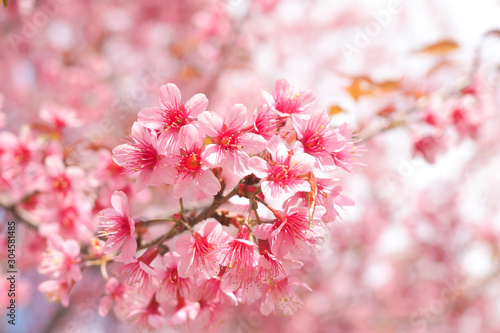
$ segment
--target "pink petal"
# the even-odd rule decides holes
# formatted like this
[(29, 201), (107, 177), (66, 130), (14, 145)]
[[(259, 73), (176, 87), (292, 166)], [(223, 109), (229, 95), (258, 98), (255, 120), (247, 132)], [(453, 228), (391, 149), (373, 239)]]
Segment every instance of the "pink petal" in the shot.
[(275, 105), (275, 101), (273, 96), (271, 94), (264, 90), (261, 90), (262, 97), (263, 97), (268, 106), (273, 107)]
[(105, 316), (107, 315), (111, 306), (112, 301), (111, 297), (107, 296), (103, 296), (99, 304), (98, 309), (99, 315), (104, 317)]
[(188, 256), (184, 256), (180, 261), (178, 267), (178, 273), (179, 277), (183, 278), (187, 278), (193, 275), (195, 267), (194, 263), (195, 257), (195, 253), (193, 252)]
[(138, 123), (143, 126), (150, 129), (155, 130), (159, 130), (163, 129), (164, 125), (164, 118), (163, 116), (164, 112), (159, 108), (155, 107), (153, 108), (146, 108), (141, 110), (138, 115)]
[(227, 124), (229, 128), (235, 128), (239, 127), (245, 123), (247, 119), (247, 111), (246, 107), (242, 104), (235, 104), (230, 110), (228, 114), (225, 119), (225, 123)]
[(248, 168), (248, 163), (250, 159), (250, 157), (245, 153), (238, 150), (236, 150), (233, 155), (230, 155), (232, 160), (234, 173), (238, 176), (243, 177), (251, 173), (249, 169)]
[(80, 253), (80, 247), (78, 243), (74, 240), (68, 240), (63, 242), (63, 247), (64, 251), (68, 256), (73, 257), (73, 258), (78, 256)]
[(197, 184), (200, 188), (201, 189), (206, 193), (210, 195), (214, 195), (218, 193), (220, 191), (221, 187), (219, 180), (215, 176), (212, 172), (211, 170), (202, 170), (196, 179)]
[(275, 199), (276, 199), (281, 195), (282, 191), (282, 190), (279, 183), (274, 181), (263, 181), (261, 185), (261, 189), (263, 193), (266, 198)]
[(297, 167), (304, 172), (312, 171), (313, 168), (316, 161), (316, 159), (310, 155), (306, 153), (297, 153), (299, 154), (294, 154), (291, 158), (290, 164), (292, 165), (297, 164), (296, 167)]
[(154, 269), (143, 262), (141, 261), (137, 262), (139, 263), (140, 268), (148, 274), (151, 275), (156, 275), (157, 273)]
[(202, 157), (207, 163), (210, 167), (216, 167), (220, 166), (221, 161), (223, 153), (218, 145), (213, 144), (209, 144), (205, 149), (202, 155)]
[(182, 127), (179, 132), (179, 140), (184, 147), (189, 148), (202, 143), (200, 141), (200, 136), (197, 129), (194, 125), (190, 124), (187, 125)]
[(223, 121), (221, 117), (217, 114), (213, 112), (207, 111), (205, 111), (198, 116), (198, 120), (200, 124), (204, 130), (207, 135), (211, 137), (217, 137), (221, 131), (223, 126)]
[(56, 176), (62, 173), (64, 173), (65, 169), (64, 163), (60, 157), (55, 155), (50, 155), (52, 156), (48, 156), (45, 160), (45, 166), (47, 170), (47, 173), (51, 176)]
[(205, 237), (213, 233), (219, 233), (222, 229), (222, 228), (219, 222), (215, 221), (209, 221), (202, 226), (199, 231), (199, 234)]
[(243, 146), (242, 149), (245, 152), (251, 154), (255, 154), (259, 153), (264, 150), (267, 142), (263, 137), (257, 134), (251, 133), (246, 133), (240, 140), (240, 144)]
[[(272, 312), (274, 311), (274, 303), (271, 297), (268, 292), (265, 297), (260, 307), (260, 311), (264, 316), (268, 315)], [(263, 289), (264, 291), (264, 286)]]
[(181, 257), (181, 262), (183, 257), (187, 255), (192, 251), (192, 247), (194, 246), (194, 238), (190, 235), (184, 235), (179, 237), (176, 241), (176, 252), (178, 252)]
[(270, 168), (268, 163), (260, 157), (254, 156), (255, 157), (251, 157), (248, 163), (248, 167), (253, 174), (259, 178), (266, 178), (270, 172)]
[(114, 209), (122, 216), (128, 216), (129, 214), (129, 210), (128, 199), (125, 193), (121, 191), (115, 191), (112, 196), (111, 199), (111, 204)]
[(200, 93), (195, 95), (188, 100), (185, 104), (186, 108), (191, 110), (190, 111), (190, 116), (195, 117), (196, 117), (201, 113), (205, 111), (208, 105), (208, 100), (205, 95)]
[(259, 239), (264, 239), (262, 240), (269, 239), (271, 236), (271, 234), (274, 229), (273, 225), (271, 224), (261, 224), (255, 228), (254, 232), (253, 232), (255, 236)]
[(277, 135), (274, 135), (269, 141), (267, 144), (267, 149), (271, 155), (274, 161), (278, 161), (278, 157), (286, 157), (288, 154), (288, 150), (285, 144), (281, 138)]
[(164, 85), (160, 88), (160, 104), (166, 108), (168, 110), (174, 110), (178, 108), (181, 101), (181, 95), (180, 91), (176, 85), (172, 83), (168, 83), (170, 84)]
[(113, 161), (118, 165), (122, 167), (126, 167), (128, 158), (129, 158), (129, 151), (134, 148), (134, 147), (128, 144), (123, 144), (116, 147), (112, 150), (113, 157)]
[(165, 184), (172, 184), (175, 182), (175, 178), (177, 174), (177, 172), (174, 167), (168, 166), (166, 163), (166, 159), (161, 159), (156, 165), (151, 175), (150, 184), (154, 186)]
[(134, 186), (134, 193), (136, 194), (140, 192), (141, 192), (149, 183), (150, 178), (151, 180), (152, 170), (148, 168), (141, 171), (138, 176), (136, 182)]
[(128, 236), (125, 240), (122, 247), (120, 255), (120, 259), (125, 260), (132, 259), (134, 256), (136, 252), (137, 248), (137, 243), (134, 237), (130, 236)]

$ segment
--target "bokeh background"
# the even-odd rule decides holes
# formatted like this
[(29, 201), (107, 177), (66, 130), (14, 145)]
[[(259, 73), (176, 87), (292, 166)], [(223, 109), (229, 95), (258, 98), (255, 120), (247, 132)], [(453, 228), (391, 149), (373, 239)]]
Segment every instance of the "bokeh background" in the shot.
[[(337, 125), (347, 120), (358, 137), (361, 154), (358, 167), (342, 178), (343, 191), (357, 202), (340, 213), (316, 259), (306, 265), (303, 277), (314, 291), (297, 290), (306, 305), (291, 317), (261, 315), (257, 308), (241, 307), (214, 330), (222, 332), (500, 332), (500, 285), (499, 281), (500, 227), (499, 82), (497, 74), (500, 63), (500, 2), (496, 0), (337, 1), (319, 0), (184, 0), (117, 1), (19, 0), (0, 10), (0, 124), (4, 131), (18, 133), (25, 124), (36, 122), (41, 109), (55, 105), (73, 109), (84, 125), (63, 133), (70, 144), (113, 148), (126, 136), (141, 107), (156, 105), (158, 88), (169, 81), (178, 85), (185, 97), (201, 91), (208, 96), (210, 110), (223, 109), (242, 102), (251, 110), (260, 103), (260, 89), (271, 90), (277, 78), (287, 78), (292, 85), (313, 90), (317, 98), (315, 107), (329, 111)], [(2, 318), (0, 330), (8, 332), (136, 332), (130, 325), (111, 316), (102, 319), (97, 313), (98, 295), (104, 284), (97, 271), (88, 270), (72, 292), (70, 308), (48, 303), (36, 286), (43, 280), (36, 271), (39, 259), (23, 247), (18, 323), (14, 331)], [(460, 105), (475, 117), (474, 130), (444, 124), (429, 129), (428, 114), (445, 115)], [(29, 245), (35, 236), (20, 232), (17, 242)], [(434, 133), (439, 126), (439, 134), (427, 146), (418, 140)], [(7, 302), (6, 292), (0, 293), (0, 300)], [(474, 93), (463, 91), (474, 86)]]

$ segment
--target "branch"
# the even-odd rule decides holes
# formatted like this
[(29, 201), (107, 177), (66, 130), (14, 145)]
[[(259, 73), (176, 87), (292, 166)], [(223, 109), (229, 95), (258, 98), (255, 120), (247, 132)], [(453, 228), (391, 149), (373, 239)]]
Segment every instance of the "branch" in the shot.
[(222, 196), (223, 189), (215, 196), (213, 201), (211, 205), (207, 207), (194, 218), (195, 219), (188, 220), (190, 225), (193, 226), (198, 223), (210, 217), (215, 213), (216, 209), (226, 202), (232, 197), (238, 193), (239, 183), (238, 185), (229, 192), (226, 196)]
[[(13, 215), (14, 219), (18, 221), (23, 223), (34, 231), (38, 231), (38, 227), (39, 223), (38, 223), (25, 211), (19, 208), (17, 204), (13, 204), (9, 203), (3, 196), (0, 200), (0, 207), (2, 207)], [(26, 198), (28, 199), (23, 199), (21, 202), (28, 200), (31, 196), (31, 195)]]
[(213, 201), (211, 205), (207, 207), (194, 218), (192, 219), (187, 219), (187, 223), (184, 228), (179, 228), (180, 221), (173, 226), (167, 233), (149, 241), (143, 243), (139, 246), (137, 250), (148, 248), (155, 245), (159, 245), (165, 241), (177, 235), (185, 230), (210, 217), (215, 213), (216, 209), (226, 202), (232, 197), (238, 193), (238, 185), (229, 192), (226, 196), (222, 196), (223, 187), (220, 192), (216, 194)]

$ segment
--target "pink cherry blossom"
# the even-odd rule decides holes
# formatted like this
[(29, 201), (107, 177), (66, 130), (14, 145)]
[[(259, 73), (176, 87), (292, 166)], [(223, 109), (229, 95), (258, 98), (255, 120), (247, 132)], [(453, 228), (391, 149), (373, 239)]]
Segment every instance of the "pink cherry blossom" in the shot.
[(188, 278), (180, 277), (178, 272), (179, 260), (180, 257), (178, 253), (174, 252), (168, 252), (163, 257), (163, 261), (166, 271), (160, 270), (159, 278), (160, 282), (157, 294), (157, 299), (160, 301), (170, 301), (177, 298), (189, 298), (194, 291), (194, 287), (192, 281)]
[(194, 321), (197, 317), (200, 310), (200, 303), (196, 302), (191, 302), (181, 298), (176, 306), (175, 311), (170, 318), (170, 323), (172, 326), (176, 326), (187, 323), (189, 321)]
[(180, 131), (179, 138), (182, 143), (178, 155), (174, 155), (170, 158), (168, 163), (174, 167), (177, 172), (174, 183), (174, 195), (177, 199), (183, 197), (188, 190), (196, 188), (202, 190), (208, 195), (216, 195), (221, 189), (220, 183), (208, 166), (208, 162), (203, 154), (204, 144), (199, 138), (198, 131), (193, 125), (186, 125)]
[(263, 194), (270, 199), (275, 199), (284, 194), (292, 194), (299, 191), (309, 192), (311, 189), (309, 183), (302, 177), (313, 169), (315, 161), (311, 155), (304, 153), (296, 153), (288, 150), (284, 141), (276, 135), (269, 142), (267, 148), (270, 155), (267, 161), (257, 156), (252, 157), (248, 163), (250, 170), (258, 177), (263, 179), (261, 186)]
[(286, 279), (275, 281), (262, 287), (264, 295), (260, 309), (262, 314), (266, 315), (271, 313), (281, 312), (285, 315), (290, 315), (301, 308), (302, 308), (303, 304), (302, 300), (295, 293), (290, 286), (290, 282)]
[(60, 131), (64, 128), (72, 128), (79, 127), (83, 126), (83, 122), (79, 119), (77, 119), (77, 114), (75, 110), (70, 109), (50, 104), (47, 104), (42, 106), (40, 110), (40, 118), (52, 126), (58, 131)]
[(105, 249), (105, 253), (121, 250), (121, 254), (120, 257), (125, 260), (132, 258), (134, 256), (137, 246), (134, 234), (135, 230), (135, 222), (130, 215), (130, 212), (127, 195), (120, 191), (116, 191), (111, 198), (111, 202), (113, 209), (109, 208), (101, 211), (98, 216), (99, 220), (100, 236), (106, 238)]
[(44, 253), (42, 261), (38, 269), (39, 273), (47, 275), (53, 279), (58, 279), (66, 281), (68, 285), (81, 279), (82, 277), (80, 269), (78, 265), (80, 261), (80, 245), (74, 240), (63, 240), (59, 235), (53, 235), (49, 238), (48, 243), (47, 252)]
[(179, 132), (182, 128), (195, 120), (199, 114), (206, 110), (208, 104), (208, 100), (204, 94), (197, 94), (190, 98), (185, 104), (181, 104), (181, 94), (177, 86), (172, 83), (160, 87), (160, 108), (148, 108), (140, 111), (138, 117), (138, 123), (145, 127), (158, 131), (163, 132), (162, 136), (165, 136), (164, 141), (169, 151), (174, 151), (179, 143), (178, 136)]
[(307, 122), (297, 115), (292, 115), (293, 124), (297, 134), (298, 143), (300, 146), (300, 150), (312, 156), (316, 159), (316, 167), (321, 170), (328, 170), (334, 168), (336, 164), (333, 155), (341, 151), (347, 143), (348, 139), (341, 135), (338, 131), (330, 128), (330, 121), (325, 111), (318, 114), (312, 115), (310, 119)]
[(254, 132), (260, 135), (268, 140), (273, 136), (277, 134), (280, 129), (285, 125), (286, 121), (286, 117), (281, 116), (281, 115), (270, 107), (262, 103), (257, 109), (254, 121)]
[(84, 170), (79, 167), (71, 166), (66, 167), (61, 157), (62, 156), (52, 155), (45, 158), (45, 165), (47, 176), (46, 185), (47, 189), (51, 191), (58, 197), (63, 197), (73, 188), (78, 188), (79, 190), (83, 190), (86, 182), (84, 178), (85, 174)]
[(247, 110), (243, 105), (237, 104), (232, 107), (227, 116), (223, 119), (218, 115), (212, 112), (204, 112), (198, 118), (201, 125), (213, 143), (208, 145), (205, 150), (203, 156), (211, 167), (221, 167), (229, 169), (239, 176), (244, 176), (250, 173), (247, 166), (250, 157), (247, 155), (258, 153), (264, 149), (266, 141), (259, 135), (250, 132), (252, 126), (247, 126)]
[(293, 114), (304, 112), (316, 99), (310, 90), (299, 90), (290, 86), (287, 80), (283, 79), (279, 79), (276, 83), (272, 95), (265, 91), (261, 91), (263, 96), (268, 105), (277, 111), (281, 116), (289, 116)]
[(64, 280), (50, 280), (42, 282), (39, 286), (39, 291), (45, 294), (47, 298), (50, 302), (60, 302), (65, 307), (69, 307), (69, 293), (74, 283), (74, 282), (69, 283)]
[(125, 260), (125, 265), (121, 266), (116, 272), (116, 277), (124, 283), (131, 287), (137, 288), (147, 294), (153, 286), (154, 277), (158, 274), (150, 264), (156, 257), (158, 253), (158, 249), (153, 247), (148, 249), (138, 258), (134, 258)]
[(222, 247), (220, 253), (221, 265), (228, 267), (221, 279), (221, 289), (225, 292), (233, 292), (243, 285), (247, 285), (252, 284), (256, 272), (255, 270), (258, 262), (259, 256), (256, 250), (256, 245), (248, 239), (250, 232), (248, 226), (244, 225), (239, 228), (237, 237)]
[(438, 133), (434, 133), (416, 138), (414, 144), (414, 155), (420, 154), (427, 162), (431, 163), (435, 162), (439, 154), (443, 152), (446, 148), (446, 139), (442, 133), (436, 132)]
[[(270, 239), (272, 253), (279, 258), (283, 258), (289, 253), (294, 257), (301, 258), (308, 254), (310, 250), (312, 231), (310, 228), (309, 211), (308, 207), (294, 207), (284, 212), (279, 211), (275, 212), (276, 218), (273, 222), (272, 227), (268, 225), (262, 225), (258, 227), (259, 230), (257, 234), (261, 239)], [(316, 206), (314, 211), (313, 220), (313, 225), (318, 224), (325, 213), (324, 207)]]
[(204, 277), (209, 278), (216, 276), (219, 271), (219, 263), (214, 253), (214, 249), (228, 243), (233, 239), (222, 230), (222, 226), (217, 221), (211, 220), (202, 226), (198, 232), (195, 231), (192, 235), (185, 235), (178, 238), (176, 242), (176, 251), (180, 254), (179, 265), (179, 277), (189, 277), (199, 271)]
[(118, 165), (124, 168), (130, 173), (139, 173), (135, 188), (136, 193), (144, 189), (146, 185), (159, 185), (163, 183), (171, 183), (173, 179), (173, 171), (165, 165), (165, 156), (164, 145), (158, 141), (157, 133), (149, 130), (138, 123), (134, 123), (132, 127), (131, 135), (133, 143), (123, 144), (113, 149), (113, 158)]
[(136, 295), (131, 306), (131, 310), (128, 315), (128, 318), (138, 326), (139, 328), (149, 330), (154, 330), (158, 329), (162, 327), (166, 324), (166, 318), (165, 320), (166, 313), (163, 307), (156, 299), (156, 294), (152, 294), (151, 296), (144, 296)]
[[(114, 278), (110, 278), (106, 283), (105, 289), (106, 295), (101, 298), (98, 309), (100, 316), (106, 316), (111, 308), (112, 302), (118, 303), (125, 302), (127, 298), (126, 286)], [(120, 306), (115, 304), (115, 308)]]
[(338, 129), (338, 134), (347, 140), (346, 144), (344, 145), (342, 149), (338, 151), (332, 152), (333, 157), (336, 165), (342, 168), (347, 171), (351, 171), (357, 163), (355, 159), (357, 147), (354, 145), (355, 141), (351, 137), (351, 132), (350, 127), (348, 123), (343, 123)]

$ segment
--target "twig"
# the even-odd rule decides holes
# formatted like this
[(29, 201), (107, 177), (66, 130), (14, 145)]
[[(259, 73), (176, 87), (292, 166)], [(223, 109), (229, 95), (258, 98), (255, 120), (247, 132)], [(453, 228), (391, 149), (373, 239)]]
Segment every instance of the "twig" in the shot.
[[(13, 215), (14, 219), (25, 224), (27, 226), (35, 231), (38, 231), (38, 227), (39, 223), (36, 222), (27, 212), (23, 210), (18, 207), (18, 204), (10, 204), (4, 201), (7, 201), (5, 200), (0, 200), (0, 206), (2, 207)], [(33, 195), (29, 195), (25, 199), (21, 200), (21, 202), (27, 201)]]

